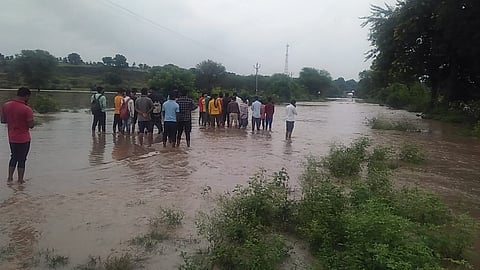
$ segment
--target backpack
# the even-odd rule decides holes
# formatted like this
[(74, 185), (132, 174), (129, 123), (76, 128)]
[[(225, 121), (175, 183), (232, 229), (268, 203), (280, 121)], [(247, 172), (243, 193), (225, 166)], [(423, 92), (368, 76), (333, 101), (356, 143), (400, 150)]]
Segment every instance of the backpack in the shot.
[(104, 94), (101, 94), (97, 97), (95, 97), (95, 94), (91, 104), (91, 110), (92, 114), (97, 114), (101, 112), (101, 108), (100, 99), (103, 95)]
[(154, 105), (152, 113), (155, 114), (160, 114), (161, 112), (161, 105), (159, 101), (155, 101), (154, 103), (153, 101), (153, 107)]
[(121, 120), (125, 120), (128, 119), (129, 115), (128, 103), (130, 100), (130, 98), (126, 98), (128, 99), (124, 99), (120, 109), (120, 116)]

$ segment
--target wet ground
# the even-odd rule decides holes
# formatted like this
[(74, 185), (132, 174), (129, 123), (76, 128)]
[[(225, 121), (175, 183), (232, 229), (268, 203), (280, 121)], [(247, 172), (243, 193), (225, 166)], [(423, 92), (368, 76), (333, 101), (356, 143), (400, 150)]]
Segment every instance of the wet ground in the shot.
[[(427, 154), (428, 162), (426, 166), (399, 170), (396, 175), (401, 183), (417, 183), (440, 194), (455, 210), (468, 213), (480, 221), (480, 146), (477, 139), (456, 136), (453, 126), (421, 120), (413, 114), (402, 111), (393, 111), (377, 105), (356, 103), (349, 100), (340, 100), (332, 102), (299, 104), (298, 115), (291, 143), (284, 141), (284, 107), (279, 105), (275, 114), (273, 131), (252, 134), (250, 130), (222, 129), (212, 130), (199, 128), (194, 116), (191, 148), (187, 148), (184, 141), (179, 148), (163, 148), (156, 135), (151, 146), (141, 146), (136, 138), (107, 133), (102, 135), (90, 133), (91, 115), (85, 112), (56, 114), (32, 131), (32, 144), (26, 171), (27, 184), (21, 186), (0, 184), (0, 269), (17, 269), (40, 250), (55, 249), (56, 253), (70, 257), (70, 266), (87, 262), (89, 255), (106, 257), (111, 254), (119, 254), (129, 247), (126, 241), (146, 232), (149, 218), (157, 215), (160, 207), (180, 209), (185, 212), (184, 224), (175, 234), (174, 238), (163, 243), (158, 251), (145, 262), (146, 269), (176, 269), (181, 262), (180, 251), (190, 251), (188, 245), (197, 237), (194, 221), (197, 211), (208, 208), (212, 203), (204, 193), (217, 194), (230, 190), (238, 184), (245, 184), (249, 177), (263, 167), (270, 172), (286, 168), (294, 185), (302, 170), (301, 163), (306, 155), (325, 155), (332, 143), (348, 143), (361, 136), (368, 136), (379, 144), (400, 145), (406, 142), (415, 143), (423, 147)], [(427, 132), (410, 133), (394, 131), (372, 130), (366, 125), (366, 119), (379, 116), (408, 119)], [(0, 177), (6, 176), (9, 152), (5, 125), (0, 130)], [(113, 115), (107, 112), (107, 131), (111, 129)], [(31, 269), (43, 269), (40, 265)]]

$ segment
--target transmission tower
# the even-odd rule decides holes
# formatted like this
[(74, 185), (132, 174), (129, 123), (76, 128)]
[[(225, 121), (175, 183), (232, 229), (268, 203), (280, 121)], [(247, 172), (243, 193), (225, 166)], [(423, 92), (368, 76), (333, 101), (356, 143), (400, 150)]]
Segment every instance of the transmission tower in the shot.
[(287, 43), (286, 48), (285, 62), (284, 73), (284, 74), (289, 75), (288, 68), (288, 50), (289, 46)]
[(254, 69), (256, 70), (255, 77), (255, 94), (257, 94), (258, 90), (258, 71), (260, 68), (261, 67), (259, 63), (257, 62), (255, 66), (254, 64)]

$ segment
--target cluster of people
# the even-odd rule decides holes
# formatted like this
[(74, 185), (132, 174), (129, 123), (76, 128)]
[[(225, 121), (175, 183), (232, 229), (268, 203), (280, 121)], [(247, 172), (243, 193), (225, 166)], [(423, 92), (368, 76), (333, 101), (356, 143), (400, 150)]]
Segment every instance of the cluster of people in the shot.
[[(143, 137), (146, 133), (150, 143), (152, 143), (154, 126), (156, 126), (159, 134), (163, 132), (163, 146), (166, 147), (167, 142), (174, 147), (179, 146), (184, 131), (187, 145), (190, 148), (190, 134), (192, 129), (191, 114), (197, 107), (196, 102), (189, 98), (185, 89), (176, 90), (169, 95), (166, 101), (161, 95), (144, 87), (138, 97), (135, 90), (118, 90), (117, 94), (114, 99), (114, 110), (113, 133), (119, 132), (123, 134), (134, 134), (137, 124), (140, 143), (143, 144)], [(30, 146), (31, 139), (29, 129), (34, 127), (33, 111), (28, 104), (31, 93), (30, 88), (22, 87), (17, 90), (16, 97), (2, 105), (0, 112), (1, 123), (7, 124), (9, 141), (11, 153), (7, 181), (12, 183), (14, 171), (18, 170), (18, 182), (23, 184), (24, 180), (25, 165)], [(213, 94), (210, 98), (206, 93), (198, 99), (199, 115), (199, 125), (203, 127), (209, 126), (213, 128), (220, 127), (246, 128), (248, 124), (248, 100), (240, 98), (234, 92), (233, 97)], [(275, 107), (270, 97), (265, 105), (255, 97), (251, 105), (252, 115), (252, 130), (267, 129), (271, 131)], [(92, 134), (98, 128), (98, 132), (106, 132), (106, 99), (103, 87), (97, 87), (97, 92), (91, 96), (91, 110), (93, 115)], [(296, 108), (296, 101), (292, 100), (286, 108), (286, 132), (285, 139), (290, 141), (297, 113)]]
[[(161, 94), (143, 87), (140, 96), (137, 96), (135, 89), (131, 90), (118, 90), (114, 100), (114, 106), (113, 133), (119, 132), (128, 135), (135, 133), (135, 126), (138, 125), (138, 132), (140, 143), (143, 144), (143, 137), (145, 133), (150, 144), (153, 139), (153, 131), (156, 126), (159, 134), (163, 133), (163, 145), (166, 146), (168, 142), (172, 147), (179, 146), (184, 132), (187, 145), (190, 148), (190, 135), (192, 127), (191, 120), (191, 112), (197, 108), (196, 103), (191, 99), (187, 97), (187, 91), (183, 89), (172, 92), (166, 101)], [(97, 87), (97, 93), (91, 96), (91, 110), (93, 115), (92, 132), (98, 128), (98, 132), (105, 132), (106, 111), (106, 100), (103, 87)]]
[[(247, 99), (242, 99), (235, 93), (230, 97), (229, 93), (226, 93), (224, 97), (222, 93), (210, 96), (205, 93), (198, 99), (199, 115), (199, 125), (204, 127), (208, 126), (212, 128), (219, 127), (229, 127), (246, 129), (248, 125), (249, 112)], [(262, 130), (267, 130), (271, 131), (275, 109), (273, 101), (271, 97), (268, 98), (266, 103), (259, 100), (258, 97), (254, 97), (254, 100), (251, 105), (252, 115), (251, 119), (252, 131), (260, 130), (260, 125)]]

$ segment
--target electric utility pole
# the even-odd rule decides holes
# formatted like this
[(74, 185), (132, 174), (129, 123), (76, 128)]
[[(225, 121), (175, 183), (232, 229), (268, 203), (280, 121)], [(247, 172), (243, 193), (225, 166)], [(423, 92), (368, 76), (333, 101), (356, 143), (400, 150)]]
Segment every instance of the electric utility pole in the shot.
[(258, 70), (260, 69), (261, 65), (257, 62), (255, 66), (254, 64), (254, 69), (256, 70), (255, 77), (255, 93), (257, 96), (258, 90)]
[(288, 50), (289, 46), (287, 43), (286, 48), (285, 63), (284, 70), (284, 74), (289, 75), (288, 66)]

